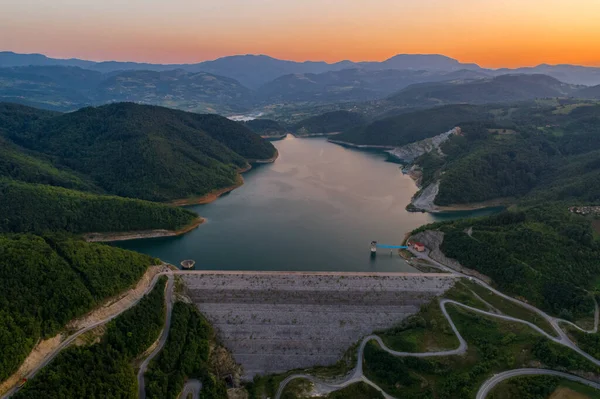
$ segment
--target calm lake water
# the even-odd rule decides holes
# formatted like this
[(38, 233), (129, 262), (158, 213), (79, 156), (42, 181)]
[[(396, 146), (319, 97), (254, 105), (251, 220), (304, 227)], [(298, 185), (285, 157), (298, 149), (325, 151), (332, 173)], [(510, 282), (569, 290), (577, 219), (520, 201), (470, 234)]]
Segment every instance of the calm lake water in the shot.
[(244, 174), (245, 185), (209, 204), (189, 207), (208, 220), (197, 229), (183, 236), (139, 240), (117, 243), (120, 247), (146, 253), (176, 265), (184, 259), (196, 259), (195, 269), (229, 270), (354, 271), (416, 271), (396, 255), (390, 256), (389, 251), (380, 249), (376, 258), (371, 260), (369, 247), (372, 239), (386, 244), (399, 245), (406, 233), (423, 224), (449, 217), (483, 215), (493, 210), (438, 216), (408, 212), (404, 209), (417, 190), (413, 180), (402, 174), (397, 164), (385, 162), (385, 154), (353, 150), (327, 142), (325, 138), (297, 138), (290, 136), (274, 143), (280, 154), (275, 164), (261, 165)]

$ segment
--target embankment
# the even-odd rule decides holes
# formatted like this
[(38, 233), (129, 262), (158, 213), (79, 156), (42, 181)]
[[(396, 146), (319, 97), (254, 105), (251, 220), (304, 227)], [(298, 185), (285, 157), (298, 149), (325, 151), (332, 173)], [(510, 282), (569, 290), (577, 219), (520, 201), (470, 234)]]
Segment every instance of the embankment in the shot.
[(449, 273), (440, 274), (406, 273), (264, 272), (176, 271), (186, 285), (188, 295), (216, 329), (225, 346), (230, 349), (235, 359), (244, 369), (244, 379), (250, 380), (254, 375), (285, 372), (294, 369), (336, 363), (349, 346), (373, 331), (392, 327), (408, 316), (418, 312), (420, 306), (438, 296), (454, 285), (457, 276)]

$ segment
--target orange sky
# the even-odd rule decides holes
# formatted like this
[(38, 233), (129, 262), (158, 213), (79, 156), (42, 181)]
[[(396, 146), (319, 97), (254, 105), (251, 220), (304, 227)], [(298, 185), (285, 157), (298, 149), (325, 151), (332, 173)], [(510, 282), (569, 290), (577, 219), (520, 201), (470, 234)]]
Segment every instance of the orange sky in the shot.
[(19, 0), (0, 7), (0, 49), (21, 52), (38, 52), (57, 57), (74, 57), (96, 60), (124, 60), (169, 63), (189, 63), (235, 54), (266, 54), (279, 58), (298, 60), (382, 60), (399, 53), (440, 53), (468, 62), (474, 62), (486, 67), (510, 67), (551, 63), (567, 63), (600, 66), (600, 0), (425, 0), (413, 1), (391, 0), (145, 0)]

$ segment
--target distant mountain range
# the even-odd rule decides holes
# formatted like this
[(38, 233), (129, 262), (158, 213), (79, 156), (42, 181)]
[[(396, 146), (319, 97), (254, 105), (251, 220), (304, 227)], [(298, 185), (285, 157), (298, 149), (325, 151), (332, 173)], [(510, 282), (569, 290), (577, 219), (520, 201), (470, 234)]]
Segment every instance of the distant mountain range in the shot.
[(162, 71), (180, 69), (190, 72), (206, 72), (235, 79), (247, 87), (254, 89), (281, 76), (291, 74), (319, 73), (349, 69), (386, 70), (422, 70), (444, 72), (463, 70), (481, 71), (495, 75), (511, 73), (546, 74), (564, 82), (573, 84), (594, 85), (600, 84), (600, 68), (571, 65), (543, 65), (513, 69), (504, 68), (495, 70), (482, 68), (473, 63), (462, 63), (455, 59), (443, 55), (431, 54), (400, 54), (381, 62), (363, 62), (341, 61), (336, 63), (316, 62), (311, 61), (300, 62), (281, 60), (264, 55), (238, 55), (225, 57), (215, 60), (192, 64), (158, 64), (110, 61), (98, 62), (76, 59), (58, 59), (47, 57), (41, 54), (22, 54), (6, 51), (0, 53), (0, 67), (42, 65), (75, 66), (104, 73), (128, 70), (145, 70)]
[[(297, 103), (318, 104), (380, 100), (389, 97), (394, 104), (401, 107), (426, 106), (457, 102), (477, 103), (519, 100), (552, 96), (581, 96), (585, 98), (599, 98), (598, 89), (583, 89), (574, 85), (600, 85), (600, 69), (566, 65), (554, 66), (542, 65), (532, 68), (490, 70), (471, 64), (465, 64), (441, 55), (398, 55), (382, 62), (358, 62), (343, 61), (337, 63), (284, 61), (265, 56), (248, 55), (227, 57), (196, 64), (169, 65), (126, 62), (97, 62), (74, 59), (53, 59), (40, 54), (18, 54), (10, 52), (0, 52), (0, 100), (60, 111), (70, 111), (86, 106), (125, 101), (165, 106), (193, 112), (226, 114), (243, 113), (255, 108), (276, 104)], [(502, 77), (517, 74), (532, 76), (531, 80)], [(540, 76), (540, 71), (549, 77), (544, 82)]]

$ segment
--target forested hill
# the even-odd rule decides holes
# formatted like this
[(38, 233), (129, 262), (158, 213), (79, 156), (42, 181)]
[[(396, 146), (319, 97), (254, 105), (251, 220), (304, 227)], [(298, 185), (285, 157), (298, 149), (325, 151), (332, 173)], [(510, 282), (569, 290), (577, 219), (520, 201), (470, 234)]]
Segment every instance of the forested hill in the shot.
[(104, 299), (122, 292), (135, 284), (154, 260), (145, 255), (98, 244), (90, 244), (70, 238), (56, 235), (43, 237), (26, 234), (14, 235), (0, 235), (0, 354), (0, 381), (4, 380), (16, 370), (40, 338), (47, 338), (56, 334), (72, 319), (83, 315), (101, 303)]
[(434, 136), (449, 130), (463, 122), (485, 120), (492, 118), (486, 108), (470, 105), (462, 105), (450, 105), (429, 109), (410, 112), (377, 120), (371, 123), (351, 127), (334, 138), (338, 140), (363, 145), (400, 146)]
[[(52, 158), (55, 166), (73, 171), (88, 177), (91, 182), (108, 193), (128, 197), (162, 201), (204, 194), (212, 190), (236, 184), (237, 168), (245, 167), (248, 159), (270, 159), (275, 153), (274, 147), (240, 124), (216, 115), (199, 115), (160, 107), (140, 105), (129, 103), (118, 103), (95, 108), (89, 107), (67, 114), (40, 117), (37, 111), (11, 105), (0, 105), (0, 135), (29, 150), (36, 151)], [(10, 113), (15, 107), (19, 112)]]
[(463, 103), (478, 104), (520, 101), (551, 97), (563, 97), (575, 95), (581, 86), (567, 84), (547, 75), (534, 74), (532, 75), (503, 75), (486, 79), (417, 84), (408, 87), (389, 97), (389, 101), (397, 105), (410, 106), (433, 106), (451, 103)]
[(492, 110), (496, 117), (480, 122), (461, 123), (462, 134), (451, 138), (441, 146), (441, 152), (433, 151), (414, 161), (423, 168), (423, 186), (439, 180), (439, 190), (434, 204), (443, 205), (471, 203), (503, 198), (533, 202), (540, 200), (568, 200), (580, 202), (600, 202), (600, 185), (595, 184), (600, 178), (600, 106), (589, 103), (566, 103), (548, 102), (545, 106), (538, 103), (522, 104), (517, 112), (512, 105)]
[(308, 118), (299, 122), (292, 127), (292, 130), (299, 135), (307, 134), (326, 133), (336, 133), (344, 131), (358, 125), (362, 125), (365, 121), (364, 117), (357, 113), (346, 111), (332, 111), (316, 116)]
[(266, 119), (255, 119), (244, 122), (244, 125), (254, 132), (264, 137), (275, 136), (281, 136), (287, 134), (287, 129), (283, 127), (280, 123), (274, 120)]

